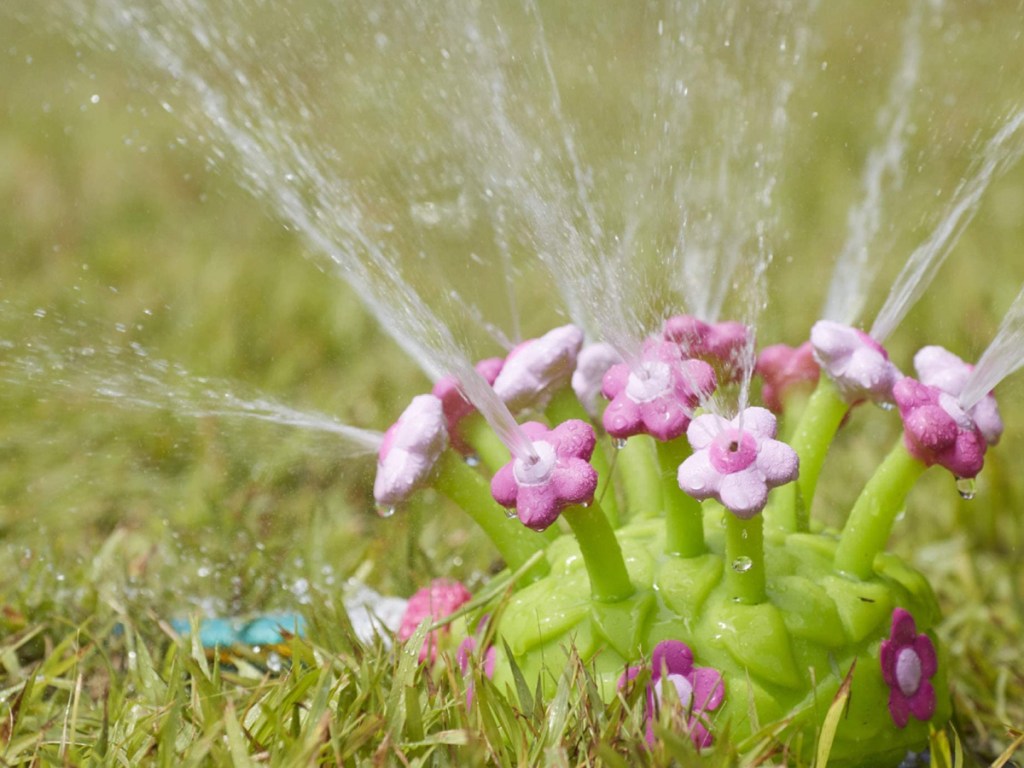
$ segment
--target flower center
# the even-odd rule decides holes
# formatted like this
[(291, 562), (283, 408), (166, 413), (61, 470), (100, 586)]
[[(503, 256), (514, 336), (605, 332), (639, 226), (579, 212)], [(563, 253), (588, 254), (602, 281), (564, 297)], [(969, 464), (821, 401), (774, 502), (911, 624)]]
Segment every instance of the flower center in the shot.
[(627, 397), (635, 403), (639, 404), (649, 402), (669, 392), (672, 385), (671, 370), (668, 364), (660, 361), (643, 361), (637, 371), (631, 372), (628, 378), (625, 392)]
[(922, 674), (922, 668), (921, 661), (916, 651), (909, 647), (901, 650), (897, 656), (896, 665), (896, 677), (899, 688), (903, 695), (909, 697), (914, 695), (920, 686)]
[(517, 459), (513, 466), (513, 472), (516, 482), (520, 485), (532, 486), (543, 485), (549, 481), (557, 460), (554, 447), (547, 441), (537, 441), (532, 444), (538, 458), (532, 462)]
[(723, 474), (730, 474), (744, 470), (753, 463), (757, 455), (757, 445), (753, 436), (747, 432), (741, 432), (733, 427), (725, 430), (716, 437), (709, 448), (709, 459), (714, 469)]
[(693, 686), (689, 679), (682, 675), (674, 674), (669, 674), (658, 679), (655, 685), (655, 694), (656, 700), (659, 705), (664, 701), (663, 696), (663, 685), (666, 680), (672, 683), (675, 687), (678, 699), (683, 709), (687, 710), (690, 708), (693, 697)]

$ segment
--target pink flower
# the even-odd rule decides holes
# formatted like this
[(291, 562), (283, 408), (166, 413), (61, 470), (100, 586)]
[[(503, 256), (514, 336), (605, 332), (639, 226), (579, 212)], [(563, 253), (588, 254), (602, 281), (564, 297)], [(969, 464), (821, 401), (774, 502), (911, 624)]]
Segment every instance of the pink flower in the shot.
[(933, 643), (926, 634), (917, 634), (915, 621), (907, 611), (897, 607), (893, 613), (890, 637), (881, 643), (880, 657), (883, 679), (890, 688), (888, 706), (894, 722), (901, 729), (907, 725), (910, 715), (921, 721), (928, 721), (934, 713), (936, 704), (935, 692), (930, 680), (937, 672), (937, 659)]
[[(465, 441), (460, 432), (459, 427), (461, 420), (473, 413), (476, 409), (463, 394), (457, 379), (453, 376), (445, 376), (436, 382), (431, 393), (440, 400), (447, 425), (448, 434), (452, 447), (464, 455), (470, 453), (472, 449)], [(504, 358), (487, 358), (477, 363), (474, 369), (492, 386), (504, 365)]]
[[(409, 600), (397, 634), (397, 639), (402, 642), (407, 641), (424, 621), (432, 624), (450, 615), (471, 599), (471, 594), (462, 584), (457, 581), (442, 578), (433, 580), (429, 587), (420, 588)], [(419, 656), (421, 663), (429, 660), (432, 664), (436, 659), (438, 644), (437, 629), (428, 634)], [(440, 631), (447, 632), (447, 627)]]
[(414, 398), (398, 419), (385, 433), (378, 455), (377, 472), (374, 485), (374, 495), (378, 504), (392, 506), (402, 502), (414, 492), (428, 483), (436, 463), (447, 446), (447, 431), (441, 401), (432, 395), (421, 395)]
[(714, 498), (739, 517), (747, 520), (764, 509), (769, 489), (796, 479), (799, 465), (797, 454), (791, 447), (775, 439), (776, 419), (767, 409), (752, 406), (730, 421), (712, 414), (705, 414), (693, 420), (687, 432), (687, 437), (695, 452), (678, 467), (678, 482), (681, 489), (698, 500)]
[[(469, 678), (473, 665), (475, 652), (479, 643), (478, 639), (484, 632), (489, 616), (484, 616), (479, 623), (475, 635), (466, 637), (459, 645), (456, 656), (459, 667), (464, 679)], [(483, 673), (489, 679), (493, 679), (496, 663), (496, 652), (493, 645), (487, 647), (483, 654)], [(466, 684), (466, 702), (467, 708), (472, 706), (474, 698), (474, 687), (471, 678)]]
[(592, 503), (599, 476), (589, 463), (596, 441), (593, 428), (583, 421), (569, 420), (550, 430), (540, 422), (529, 422), (522, 425), (522, 429), (531, 441), (538, 457), (535, 462), (529, 463), (521, 459), (514, 459), (500, 469), (492, 479), (491, 488), (494, 499), (503, 506), (515, 509), (521, 523), (534, 530), (543, 531), (555, 521), (563, 509), (571, 505)]
[[(652, 654), (651, 679), (646, 691), (645, 714), (647, 722), (646, 736), (649, 745), (653, 747), (655, 739), (652, 724), (659, 716), (660, 708), (665, 701), (664, 688), (667, 682), (673, 685), (681, 710), (686, 716), (686, 730), (696, 747), (700, 749), (711, 746), (713, 739), (709, 729), (711, 724), (707, 714), (720, 706), (726, 694), (721, 674), (713, 668), (694, 666), (692, 651), (685, 643), (668, 639), (656, 645)], [(618, 684), (620, 691), (639, 675), (641, 667), (628, 667)]]
[(816, 361), (830, 377), (845, 400), (852, 404), (864, 399), (870, 399), (876, 402), (892, 402), (892, 388), (900, 373), (889, 360), (886, 350), (876, 341), (860, 330), (834, 322), (822, 320), (816, 323), (811, 329), (811, 341)]
[(493, 384), (494, 390), (514, 413), (530, 408), (542, 409), (557, 390), (567, 386), (576, 367), (577, 355), (583, 342), (583, 332), (575, 326), (567, 325), (550, 331), (541, 337), (523, 342), (514, 348), (505, 359), (504, 365)]
[(954, 396), (919, 382), (910, 377), (904, 377), (894, 387), (893, 394), (904, 424), (904, 443), (909, 453), (928, 467), (938, 463), (959, 478), (973, 478), (982, 470), (986, 442), (970, 414), (963, 410)]
[(645, 344), (640, 365), (633, 371), (626, 363), (612, 366), (605, 375), (602, 386), (604, 395), (611, 400), (603, 415), (603, 424), (607, 432), (615, 438), (622, 439), (641, 433), (649, 434), (662, 441), (674, 439), (686, 431), (696, 406), (715, 389), (716, 379), (713, 369), (704, 361), (684, 359), (678, 347), (670, 342), (651, 341)]
[(594, 343), (586, 346), (581, 349), (577, 358), (577, 366), (571, 378), (572, 387), (582, 405), (591, 416), (596, 416), (598, 412), (598, 397), (601, 393), (602, 379), (611, 367), (622, 362), (621, 355), (608, 343)]
[[(927, 346), (918, 351), (914, 358), (914, 365), (921, 383), (934, 387), (958, 399), (970, 377), (974, 367), (940, 346)], [(990, 393), (984, 397), (968, 411), (988, 445), (997, 445), (1003, 431), (1003, 425), (995, 397)]]
[(685, 357), (699, 358), (716, 366), (725, 379), (732, 380), (742, 372), (742, 359), (744, 350), (750, 342), (751, 337), (749, 329), (742, 323), (731, 321), (707, 323), (689, 315), (672, 316), (665, 322), (663, 333), (665, 339), (680, 345)]
[(784, 344), (772, 345), (763, 349), (758, 357), (755, 370), (763, 379), (762, 398), (769, 409), (776, 413), (781, 413), (784, 408), (784, 401), (791, 392), (802, 390), (810, 391), (819, 380), (820, 370), (815, 360), (810, 341), (794, 348)]

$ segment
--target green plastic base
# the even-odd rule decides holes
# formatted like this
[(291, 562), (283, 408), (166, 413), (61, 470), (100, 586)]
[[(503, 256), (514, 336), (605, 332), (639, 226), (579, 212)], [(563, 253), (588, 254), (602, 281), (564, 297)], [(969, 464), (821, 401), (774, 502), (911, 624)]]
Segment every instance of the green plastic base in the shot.
[[(893, 610), (900, 606), (913, 615), (919, 633), (929, 633), (939, 653), (939, 672), (932, 680), (938, 702), (931, 723), (942, 724), (951, 717), (945, 657), (932, 632), (940, 614), (933, 592), (923, 576), (896, 557), (885, 553), (876, 559), (874, 577), (863, 582), (842, 576), (831, 567), (838, 539), (826, 533), (802, 533), (765, 539), (768, 601), (755, 605), (742, 605), (731, 596), (724, 558), (724, 529), (719, 508), (705, 514), (709, 553), (688, 559), (664, 555), (664, 521), (650, 520), (628, 524), (616, 531), (636, 593), (631, 598), (609, 605), (590, 600), (588, 577), (575, 539), (564, 535), (547, 548), (551, 575), (515, 593), (501, 615), (498, 629), (528, 681), (540, 679), (547, 695), (553, 694), (570, 646), (596, 670), (605, 698), (612, 699), (625, 668), (649, 658), (656, 643), (670, 639), (683, 641), (692, 648), (696, 666), (716, 668), (723, 676), (726, 688), (725, 702), (711, 715), (713, 732), (729, 723), (730, 739), (741, 742), (786, 719), (790, 723), (778, 737), (808, 757), (841, 683), (856, 662), (848, 705), (833, 742), (829, 765), (895, 765), (908, 749), (922, 749), (928, 741), (928, 723), (913, 719), (902, 729), (895, 726), (888, 708), (889, 687), (883, 681), (879, 655), (881, 641), (889, 636)], [(514, 683), (499, 647), (496, 680), (500, 688)]]

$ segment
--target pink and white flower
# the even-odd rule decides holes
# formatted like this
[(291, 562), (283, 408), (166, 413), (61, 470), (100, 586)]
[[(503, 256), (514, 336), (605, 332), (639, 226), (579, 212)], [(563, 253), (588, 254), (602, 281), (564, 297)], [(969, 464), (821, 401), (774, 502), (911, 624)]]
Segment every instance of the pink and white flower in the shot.
[(598, 398), (601, 393), (603, 377), (611, 367), (622, 362), (622, 357), (610, 344), (599, 342), (585, 346), (579, 351), (576, 368), (571, 377), (572, 388), (586, 411), (594, 418), (598, 413)]
[(796, 479), (800, 462), (795, 451), (785, 443), (774, 439), (776, 432), (776, 418), (766, 409), (752, 406), (730, 421), (710, 413), (695, 418), (687, 430), (687, 437), (695, 452), (678, 467), (678, 482), (681, 489), (698, 500), (714, 498), (740, 518), (748, 519), (762, 511), (767, 502), (768, 490)]
[(689, 425), (696, 407), (713, 392), (716, 385), (715, 373), (711, 366), (702, 361), (683, 358), (678, 346), (670, 342), (650, 341), (644, 347), (641, 361), (635, 369), (624, 363), (611, 367), (605, 375), (602, 385), (604, 395), (611, 400), (603, 415), (603, 424), (606, 431), (615, 438), (624, 439), (636, 434), (646, 433), (664, 442), (683, 435)]
[(811, 343), (816, 361), (832, 380), (844, 399), (851, 404), (867, 399), (877, 402), (892, 402), (892, 388), (900, 375), (898, 370), (890, 361), (884, 347), (865, 333), (855, 328), (830, 321), (817, 321), (811, 331)]
[(970, 414), (963, 409), (955, 397), (935, 387), (928, 386), (910, 377), (903, 377), (894, 387), (893, 394), (904, 424), (904, 443), (909, 453), (927, 466), (939, 464), (959, 478), (974, 478), (983, 468), (986, 441)]
[(776, 344), (764, 348), (758, 357), (755, 370), (762, 378), (762, 398), (769, 409), (776, 413), (781, 413), (784, 409), (784, 402), (791, 393), (802, 390), (809, 393), (817, 383), (820, 375), (820, 369), (814, 358), (813, 349), (809, 341), (795, 348), (784, 344)]
[[(940, 346), (927, 346), (918, 351), (914, 358), (914, 365), (921, 383), (934, 387), (958, 399), (969, 379), (974, 368), (956, 355)], [(997, 445), (1003, 431), (1003, 422), (994, 396), (990, 393), (969, 409), (968, 413), (978, 428), (988, 445)]]
[[(465, 441), (459, 429), (460, 422), (476, 410), (470, 401), (465, 397), (455, 376), (446, 376), (438, 380), (431, 393), (440, 400), (447, 425), (448, 434), (452, 447), (464, 455), (470, 453), (472, 449)], [(504, 358), (497, 357), (481, 360), (475, 366), (475, 370), (492, 386), (504, 364)]]
[(421, 395), (414, 398), (398, 419), (385, 433), (378, 455), (377, 471), (374, 484), (374, 496), (378, 504), (392, 506), (404, 501), (414, 492), (429, 483), (436, 463), (448, 444), (447, 429), (441, 400), (432, 395)]
[(595, 430), (588, 424), (579, 420), (569, 420), (550, 430), (540, 422), (528, 422), (522, 425), (522, 429), (532, 443), (538, 458), (533, 463), (515, 458), (501, 468), (491, 480), (492, 497), (502, 506), (515, 509), (518, 517), (523, 524), (536, 531), (544, 531), (557, 519), (562, 510), (571, 505), (592, 503), (598, 482), (598, 475), (589, 462), (596, 443)]
[(742, 373), (744, 351), (751, 342), (751, 334), (747, 325), (734, 321), (708, 323), (690, 315), (678, 315), (670, 318), (664, 323), (663, 334), (665, 339), (680, 345), (684, 356), (690, 358), (697, 358), (710, 363), (721, 373), (724, 379), (733, 380)]
[(583, 332), (575, 325), (567, 325), (553, 330), (538, 338), (522, 342), (509, 353), (500, 372), (493, 383), (494, 390), (514, 414), (527, 409), (542, 410), (556, 391), (569, 386), (583, 340)]

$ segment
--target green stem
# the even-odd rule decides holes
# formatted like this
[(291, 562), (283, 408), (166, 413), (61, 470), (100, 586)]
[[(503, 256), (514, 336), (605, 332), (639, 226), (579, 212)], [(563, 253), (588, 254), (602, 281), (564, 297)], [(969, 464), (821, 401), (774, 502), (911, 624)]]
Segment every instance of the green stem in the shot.
[(796, 482), (791, 482), (775, 488), (770, 492), (767, 505), (762, 514), (765, 521), (765, 527), (770, 535), (779, 534), (784, 538), (787, 534), (798, 531), (805, 532), (809, 530), (809, 518), (807, 509), (799, 493)]
[(779, 428), (777, 438), (792, 445), (794, 435), (811, 397), (812, 392), (801, 389), (797, 389), (782, 399), (783, 411), (778, 417)]
[(885, 548), (896, 518), (904, 508), (907, 496), (915, 483), (927, 467), (908, 453), (901, 435), (896, 444), (868, 482), (859, 496), (843, 529), (835, 558), (835, 566), (838, 571), (852, 575), (862, 580), (868, 578), (873, 572), (874, 558)]
[[(619, 513), (613, 485), (610, 485), (611, 465), (600, 441), (595, 446), (590, 462), (600, 477), (594, 499), (599, 500), (612, 527), (617, 528), (619, 524)], [(554, 395), (545, 410), (545, 414), (551, 424), (556, 425), (571, 419), (576, 419), (591, 424), (591, 419), (571, 389), (562, 389)]]
[(760, 514), (746, 520), (739, 518), (728, 510), (724, 511), (726, 527), (726, 546), (725, 551), (726, 573), (726, 583), (731, 597), (736, 601), (743, 604), (752, 605), (764, 602), (766, 598), (765, 586), (766, 580), (763, 538), (763, 520)]
[(592, 599), (602, 602), (617, 602), (633, 594), (634, 588), (629, 578), (622, 552), (613, 530), (599, 504), (595, 502), (588, 506), (575, 505), (565, 509), (562, 515), (570, 525), (580, 547), (591, 585)]
[(687, 439), (681, 436), (673, 440), (656, 443), (662, 493), (662, 500), (666, 517), (666, 553), (686, 557), (694, 557), (706, 553), (703, 524), (703, 510), (701, 504), (680, 489), (678, 483), (678, 467), (691, 453)]
[(459, 425), (460, 432), (465, 440), (470, 446), (483, 465), (493, 473), (499, 469), (510, 460), (510, 452), (479, 412), (474, 412), (463, 419)]
[[(434, 487), (458, 505), (476, 522), (495, 545), (510, 571), (514, 571), (521, 567), (530, 557), (548, 545), (558, 534), (554, 529), (539, 534), (528, 529), (515, 518), (509, 518), (502, 507), (492, 498), (487, 480), (470, 467), (454, 451), (447, 451), (442, 455)], [(550, 565), (542, 558), (524, 573), (523, 582), (530, 583), (547, 574)]]
[(800, 463), (799, 476), (796, 482), (796, 491), (789, 506), (781, 504), (790, 492), (784, 493), (772, 508), (768, 524), (787, 532), (806, 531), (808, 527), (808, 514), (812, 504), (818, 479), (829, 447), (850, 406), (841, 396), (832, 381), (823, 373), (801, 416), (792, 439), (792, 447), (798, 454)]
[(663, 498), (661, 476), (654, 439), (648, 435), (635, 435), (627, 440), (624, 446), (618, 451), (617, 466), (617, 477), (624, 487), (629, 513), (632, 518), (640, 519), (659, 516), (663, 508)]

